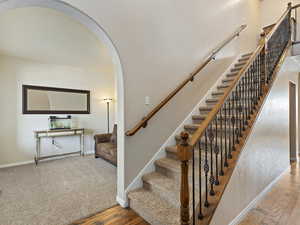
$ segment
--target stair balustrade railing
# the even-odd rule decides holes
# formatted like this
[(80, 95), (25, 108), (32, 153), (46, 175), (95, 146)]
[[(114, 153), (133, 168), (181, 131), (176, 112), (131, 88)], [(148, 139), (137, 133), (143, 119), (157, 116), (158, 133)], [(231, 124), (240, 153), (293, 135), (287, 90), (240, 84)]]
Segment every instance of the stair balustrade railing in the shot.
[(185, 132), (181, 132), (181, 142), (177, 145), (178, 157), (181, 162), (181, 181), (180, 198), (181, 202), (180, 215), (182, 225), (209, 224), (232, 173), (234, 164), (238, 157), (241, 144), (245, 141), (245, 137), (254, 118), (260, 107), (263, 100), (269, 91), (289, 47), (291, 43), (291, 11), (295, 8), (289, 3), (287, 9), (268, 34), (262, 38), (257, 48), (235, 78), (234, 80), (219, 99), (217, 103), (201, 123), (196, 131), (192, 134)]

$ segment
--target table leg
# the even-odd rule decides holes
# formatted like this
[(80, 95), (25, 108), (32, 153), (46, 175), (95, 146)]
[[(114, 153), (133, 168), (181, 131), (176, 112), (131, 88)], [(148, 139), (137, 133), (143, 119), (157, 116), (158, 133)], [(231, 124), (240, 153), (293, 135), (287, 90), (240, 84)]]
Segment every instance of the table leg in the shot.
[(36, 152), (35, 161), (36, 165), (38, 165), (40, 157), (40, 138), (38, 137), (36, 137)]
[(82, 134), (81, 137), (81, 148), (82, 156), (86, 155), (85, 154), (84, 147), (84, 134)]

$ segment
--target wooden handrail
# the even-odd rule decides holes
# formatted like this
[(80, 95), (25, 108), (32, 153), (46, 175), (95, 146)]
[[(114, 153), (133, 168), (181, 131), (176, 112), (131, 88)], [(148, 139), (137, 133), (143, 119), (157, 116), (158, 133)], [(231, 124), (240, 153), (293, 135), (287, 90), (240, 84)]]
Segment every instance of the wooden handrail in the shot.
[(296, 9), (300, 7), (300, 4), (297, 4), (295, 5), (290, 9)]
[(274, 33), (277, 29), (278, 27), (281, 23), (288, 13), (290, 13), (292, 8), (293, 8), (290, 2), (288, 5), (288, 7), (281, 17), (280, 17), (276, 23), (276, 24), (272, 29), (267, 35), (265, 39), (266, 39), (266, 42), (272, 37)]
[(193, 81), (195, 76), (210, 62), (214, 59), (215, 59), (217, 53), (222, 49), (243, 31), (247, 26), (248, 25), (241, 25), (234, 33), (220, 44), (221, 45), (214, 50), (213, 50), (203, 63), (192, 72), (187, 79), (186, 79), (162, 101), (145, 117), (139, 122), (131, 129), (126, 132), (126, 136), (132, 136), (139, 130), (143, 127), (144, 129), (147, 125), (149, 120), (175, 96), (186, 84)]

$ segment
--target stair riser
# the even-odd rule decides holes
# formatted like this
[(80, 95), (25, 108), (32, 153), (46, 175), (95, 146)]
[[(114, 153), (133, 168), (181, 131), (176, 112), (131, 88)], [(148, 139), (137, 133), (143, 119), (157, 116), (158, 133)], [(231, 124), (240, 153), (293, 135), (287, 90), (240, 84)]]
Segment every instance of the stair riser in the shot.
[(227, 84), (229, 84), (233, 82), (235, 80), (233, 79), (230, 79), (226, 80), (222, 80), (222, 83)]
[(234, 73), (241, 71), (242, 67), (236, 67), (238, 68), (234, 68), (230, 70), (233, 74)]
[[(153, 192), (157, 195), (171, 204), (175, 207), (180, 208), (180, 190), (178, 189), (174, 190), (174, 189), (167, 190), (162, 188), (157, 185), (152, 185), (145, 181), (143, 181), (143, 187), (148, 190)], [(195, 196), (199, 196), (199, 182), (198, 182), (196, 183), (195, 184)], [(202, 191), (205, 187), (205, 176), (202, 176)], [(190, 189), (190, 196), (192, 196), (192, 181), (190, 178), (189, 182), (190, 186), (189, 191)], [(180, 187), (180, 183), (178, 182), (176, 186), (176, 188)]]
[(242, 67), (246, 65), (246, 62), (239, 62), (241, 63), (237, 63), (233, 66), (238, 67)]
[[(148, 222), (149, 224), (154, 225), (163, 225), (158, 221), (157, 221), (155, 216), (153, 216), (149, 213), (145, 212), (143, 209), (143, 204), (142, 204), (137, 200), (129, 200), (129, 202), (130, 208), (134, 210), (140, 216)], [(180, 223), (178, 220), (178, 224), (175, 225), (180, 225)]]
[[(226, 108), (223, 108), (223, 110), (227, 109), (229, 113), (229, 110), (231, 110), (231, 113), (237, 114), (235, 113), (239, 114), (240, 113), (239, 109), (233, 108), (228, 108), (230, 107)], [(203, 110), (199, 110), (200, 114), (202, 115), (206, 115), (212, 110), (205, 110), (201, 109)], [(243, 111), (247, 109), (245, 108), (242, 109)]]
[[(148, 190), (153, 192), (171, 204), (176, 207), (180, 207), (179, 190), (176, 191), (172, 190), (166, 190), (162, 188), (161, 188), (157, 185), (152, 185), (145, 181), (143, 181), (143, 187)], [(180, 186), (179, 182), (178, 184), (178, 188)]]
[[(200, 124), (204, 121), (200, 120), (193, 120), (193, 123), (196, 124)], [(221, 120), (218, 120), (217, 123), (218, 124), (220, 125), (221, 124)], [(228, 118), (227, 121), (230, 121), (230, 118)], [(244, 119), (238, 119), (238, 121), (242, 120)], [(223, 127), (225, 123), (223, 121), (222, 125), (223, 123)]]
[[(188, 133), (192, 135), (192, 134), (196, 132), (197, 129), (191, 128), (185, 128), (185, 129)], [(225, 130), (226, 129), (222, 129), (223, 134), (225, 134), (226, 131), (227, 133), (227, 135), (229, 131), (230, 132), (232, 133), (233, 129), (232, 131), (232, 128), (227, 126), (227, 129)], [(214, 131), (212, 132), (215, 132), (215, 128), (211, 129)], [(222, 131), (218, 130), (218, 134)]]

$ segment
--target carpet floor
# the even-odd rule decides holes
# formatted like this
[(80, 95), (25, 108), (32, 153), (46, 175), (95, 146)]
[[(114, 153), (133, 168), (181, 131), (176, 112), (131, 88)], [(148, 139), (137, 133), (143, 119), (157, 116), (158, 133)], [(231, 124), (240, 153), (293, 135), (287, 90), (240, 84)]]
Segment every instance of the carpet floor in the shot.
[(0, 225), (65, 225), (77, 220), (98, 212), (115, 205), (117, 172), (115, 167), (101, 159), (96, 159), (92, 156), (84, 157), (70, 157), (53, 161), (41, 162), (38, 166), (30, 165), (0, 169)]

